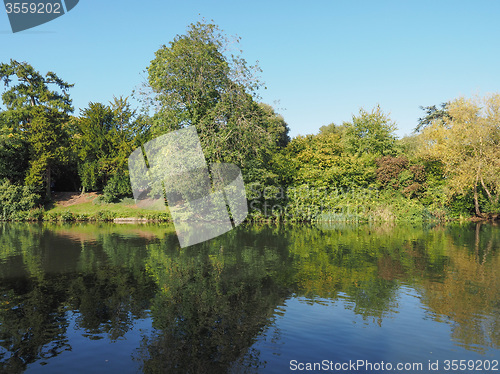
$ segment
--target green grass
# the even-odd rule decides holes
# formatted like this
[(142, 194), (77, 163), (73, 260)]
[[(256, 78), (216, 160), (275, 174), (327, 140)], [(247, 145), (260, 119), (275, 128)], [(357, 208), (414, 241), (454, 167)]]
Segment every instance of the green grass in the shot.
[(117, 218), (129, 218), (133, 217), (142, 218), (140, 217), (148, 218), (160, 214), (158, 213), (168, 214), (168, 210), (166, 208), (163, 210), (155, 210), (139, 208), (132, 205), (127, 205), (120, 203), (107, 203), (95, 204), (92, 202), (87, 202), (85, 203), (77, 204), (69, 206), (57, 206), (46, 211), (44, 215), (51, 214), (56, 214), (58, 215), (69, 212), (76, 216), (81, 215), (94, 216), (100, 212), (107, 212)]

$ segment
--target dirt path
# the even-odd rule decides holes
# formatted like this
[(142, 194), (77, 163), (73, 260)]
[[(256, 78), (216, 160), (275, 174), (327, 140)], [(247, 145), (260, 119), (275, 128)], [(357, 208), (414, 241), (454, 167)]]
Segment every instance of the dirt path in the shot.
[(64, 207), (93, 201), (100, 193), (94, 192), (86, 193), (82, 195), (80, 192), (56, 192), (53, 196), (55, 206), (60, 206)]

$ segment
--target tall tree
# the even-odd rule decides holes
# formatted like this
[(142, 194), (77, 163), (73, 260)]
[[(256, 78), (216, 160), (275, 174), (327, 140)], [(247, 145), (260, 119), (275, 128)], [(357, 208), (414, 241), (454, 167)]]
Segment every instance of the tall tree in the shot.
[(448, 109), (449, 105), (449, 101), (441, 104), (439, 109), (436, 105), (422, 107), (424, 106), (420, 106), (420, 109), (425, 111), (426, 115), (418, 119), (418, 124), (414, 130), (414, 132), (419, 132), (429, 125), (431, 125), (434, 121), (442, 119), (450, 119), (451, 117)]
[(232, 162), (247, 168), (265, 164), (272, 149), (287, 143), (288, 128), (285, 122), (279, 119), (275, 113), (268, 108), (257, 103), (256, 90), (262, 85), (254, 73), (260, 70), (255, 66), (249, 66), (243, 58), (228, 53), (231, 42), (240, 40), (227, 38), (215, 24), (199, 23), (188, 25), (187, 34), (176, 36), (173, 41), (158, 50), (148, 69), (148, 80), (149, 86), (154, 95), (156, 113), (154, 117), (153, 134), (157, 135), (191, 125), (196, 125), (208, 162)]
[[(27, 129), (33, 117), (35, 108), (39, 106), (62, 113), (68, 114), (73, 112), (72, 101), (69, 96), (68, 90), (75, 85), (69, 84), (61, 79), (54, 73), (50, 71), (44, 76), (37, 71), (30, 65), (26, 62), (19, 62), (15, 60), (11, 60), (9, 64), (3, 63), (0, 64), (0, 78), (4, 83), (6, 89), (2, 95), (3, 102), (7, 109), (3, 114), (8, 122), (23, 129)], [(55, 86), (56, 90), (51, 90), (48, 86)]]
[(22, 133), (11, 128), (0, 124), (0, 179), (6, 178), (12, 183), (22, 183), (24, 180), (25, 173), (29, 166), (29, 145)]
[[(65, 124), (69, 119), (69, 115), (73, 110), (72, 103), (67, 90), (73, 86), (62, 80), (54, 72), (49, 72), (44, 76), (27, 63), (11, 60), (8, 64), (4, 63), (0, 64), (0, 77), (6, 88), (2, 95), (2, 100), (7, 109), (0, 114), (2, 116), (1, 121), (20, 134), (22, 139), (30, 144), (30, 160), (25, 182), (41, 191), (45, 186), (45, 196), (50, 199), (53, 167), (66, 161), (66, 152), (62, 150), (66, 145), (66, 133)], [(55, 91), (48, 87), (55, 87)]]
[(53, 168), (61, 164), (68, 162), (69, 154), (69, 137), (67, 132), (62, 125), (66, 119), (63, 113), (61, 113), (54, 109), (46, 109), (41, 107), (37, 107), (34, 113), (27, 136), (31, 152), (31, 163), (25, 181), (27, 185), (31, 185), (39, 188), (45, 186), (45, 196), (50, 199), (52, 186), (53, 186), (52, 179)]
[(442, 117), (434, 121), (422, 131), (423, 147), (422, 151), (424, 155), (437, 158), (442, 161), (451, 193), (463, 193), (473, 190), (475, 212), (478, 217), (482, 215), (479, 201), (480, 189), (486, 194), (488, 203), (485, 209), (492, 210), (500, 210), (499, 204), (500, 192), (500, 93), (479, 99), (458, 98), (449, 104), (449, 116)]
[(104, 186), (109, 176), (109, 159), (116, 154), (116, 150), (111, 139), (111, 133), (114, 128), (114, 116), (111, 108), (101, 103), (96, 103), (90, 102), (88, 108), (83, 109), (79, 118), (76, 119), (76, 133), (73, 139), (73, 143), (79, 158), (79, 164), (78, 171), (82, 185), (82, 193), (86, 190), (95, 190)]
[(141, 123), (136, 123), (136, 114), (128, 102), (127, 98), (115, 98), (108, 106), (101, 103), (89, 103), (89, 106), (81, 111), (81, 117), (74, 120), (74, 128), (73, 146), (78, 156), (78, 168), (83, 191), (87, 189), (95, 190), (105, 187), (109, 181), (113, 179), (113, 184), (123, 185), (126, 192), (130, 190), (128, 177), (127, 160), (132, 150), (140, 145), (138, 139), (143, 135)]

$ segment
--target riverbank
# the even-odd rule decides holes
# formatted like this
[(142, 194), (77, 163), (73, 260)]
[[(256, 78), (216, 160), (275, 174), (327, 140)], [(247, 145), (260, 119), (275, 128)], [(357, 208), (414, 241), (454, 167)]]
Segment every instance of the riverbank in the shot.
[(92, 192), (82, 194), (78, 192), (60, 192), (54, 194), (52, 202), (45, 207), (41, 207), (27, 211), (21, 211), (17, 212), (8, 220), (15, 221), (34, 221), (67, 222), (75, 221), (84, 222), (113, 222), (122, 223), (130, 221), (137, 222), (168, 222), (172, 220), (167, 209), (163, 211), (142, 208), (136, 205), (134, 199), (129, 198), (123, 199), (119, 202), (115, 203), (108, 203), (104, 202), (100, 193)]
[[(78, 192), (59, 192), (54, 194), (52, 202), (46, 206), (26, 211), (17, 211), (5, 221), (92, 222), (138, 223), (145, 222), (171, 222), (171, 217), (167, 208), (162, 211), (145, 208), (137, 205), (133, 198), (125, 198), (115, 203), (105, 203), (100, 193), (94, 192), (82, 194)], [(317, 211), (313, 214), (304, 215), (305, 206), (296, 207), (286, 215), (270, 211), (265, 213), (260, 209), (251, 209), (246, 221), (263, 223), (276, 222), (358, 222), (422, 222), (431, 221), (438, 222), (461, 221), (495, 221), (499, 220), (499, 215), (469, 216), (454, 216), (448, 215), (441, 211), (437, 214), (429, 211), (422, 206), (415, 206), (414, 202), (409, 201), (402, 205), (400, 201), (394, 200), (391, 205), (389, 201), (374, 203), (368, 205), (362, 204), (362, 211), (358, 201), (339, 212), (325, 210)]]

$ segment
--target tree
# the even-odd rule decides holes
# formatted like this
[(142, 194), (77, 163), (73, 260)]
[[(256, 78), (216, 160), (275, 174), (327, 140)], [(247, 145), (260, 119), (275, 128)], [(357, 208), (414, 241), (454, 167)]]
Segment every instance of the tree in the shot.
[(230, 66), (222, 52), (225, 46), (225, 41), (217, 27), (211, 24), (198, 24), (191, 24), (186, 35), (177, 35), (169, 46), (163, 45), (155, 54), (155, 58), (147, 69), (150, 86), (156, 94), (161, 107), (158, 117), (162, 120), (166, 120), (171, 130), (190, 125), (197, 125), (203, 116), (220, 101), (223, 94), (228, 88), (231, 82), (229, 78)]
[(377, 106), (370, 113), (361, 108), (357, 117), (353, 115), (352, 122), (344, 122), (343, 141), (347, 151), (353, 154), (357, 154), (390, 155), (395, 153), (396, 138), (394, 133), (396, 126), (387, 115), (382, 112), (381, 108)]
[(346, 128), (342, 125), (337, 125), (334, 123), (330, 123), (329, 125), (325, 125), (320, 127), (319, 131), (319, 135), (336, 134), (342, 135), (342, 134), (345, 129)]
[(82, 186), (82, 191), (89, 189), (93, 190), (104, 188), (110, 201), (131, 193), (127, 164), (127, 159), (133, 149), (140, 145), (137, 140), (141, 135), (141, 126), (136, 124), (135, 117), (136, 113), (130, 106), (127, 99), (122, 97), (118, 98), (115, 97), (110, 106), (99, 103), (89, 103), (89, 107), (81, 111), (81, 117), (74, 120), (74, 127), (73, 146), (78, 157), (78, 170)]
[(0, 124), (0, 179), (6, 178), (12, 183), (21, 183), (24, 181), (25, 173), (29, 166), (29, 145), (21, 132), (12, 130), (13, 128), (3, 127)]
[[(11, 60), (9, 64), (0, 63), (0, 78), (8, 89), (2, 94), (2, 99), (7, 108), (7, 110), (1, 114), (5, 116), (7, 121), (16, 127), (27, 129), (33, 117), (35, 107), (41, 106), (58, 112), (67, 114), (73, 112), (72, 102), (67, 91), (75, 85), (69, 84), (61, 79), (54, 73), (49, 71), (45, 76), (42, 75), (26, 62), (19, 62), (15, 60)], [(49, 85), (55, 86), (61, 91), (49, 90)]]
[(197, 127), (200, 139), (208, 162), (231, 162), (248, 169), (260, 168), (267, 163), (273, 150), (277, 147), (285, 145), (288, 141), (288, 128), (285, 122), (268, 106), (257, 103), (255, 92), (261, 85), (254, 73), (260, 70), (255, 66), (249, 66), (243, 58), (227, 53), (232, 40), (224, 35), (217, 25), (197, 22), (188, 26), (186, 35), (177, 35), (168, 46), (164, 45), (155, 54), (155, 58), (147, 69), (149, 87), (154, 95), (155, 112), (152, 132), (155, 136), (174, 130), (193, 125)]
[(486, 209), (499, 211), (498, 205), (500, 194), (500, 94), (495, 94), (479, 99), (458, 98), (448, 105), (449, 116), (441, 117), (433, 121), (422, 132), (423, 149), (421, 153), (425, 156), (438, 158), (443, 163), (449, 189), (452, 194), (464, 194), (471, 190), (473, 191), (475, 215), (482, 216), (479, 199), (482, 188), (487, 197)]
[(45, 185), (45, 195), (49, 200), (51, 195), (53, 169), (58, 165), (69, 162), (69, 137), (62, 125), (67, 117), (63, 114), (54, 109), (46, 109), (38, 106), (32, 113), (34, 113), (27, 136), (31, 152), (31, 161), (25, 181), (27, 184), (39, 189)]
[(414, 130), (414, 132), (419, 132), (432, 123), (437, 120), (451, 118), (448, 108), (449, 106), (449, 102), (444, 102), (446, 103), (441, 103), (440, 108), (435, 105), (424, 107), (420, 105), (420, 109), (425, 111), (426, 115), (418, 119), (418, 124)]
[(285, 147), (290, 142), (289, 129), (288, 125), (285, 121), (282, 115), (276, 113), (274, 109), (271, 105), (264, 103), (259, 103), (259, 106), (263, 113), (264, 119), (267, 123), (265, 126), (268, 132), (270, 132), (273, 136), (273, 142), (277, 144), (281, 148)]
[[(69, 96), (68, 91), (73, 85), (63, 81), (54, 72), (49, 72), (44, 76), (27, 63), (11, 60), (9, 64), (0, 63), (0, 78), (7, 88), (2, 95), (3, 102), (7, 109), (0, 114), (2, 117), (0, 122), (7, 123), (11, 130), (20, 134), (21, 141), (26, 141), (30, 146), (30, 156), (29, 169), (26, 175), (25, 183), (33, 186), (41, 192), (45, 186), (45, 196), (50, 199), (53, 168), (57, 165), (67, 161), (64, 149), (66, 145), (66, 135), (64, 126), (73, 110)], [(55, 86), (56, 90), (49, 89), (49, 85)]]
[(113, 129), (114, 123), (114, 118), (113, 111), (107, 106), (101, 103), (96, 103), (90, 102), (88, 108), (81, 110), (80, 118), (76, 119), (76, 133), (73, 141), (79, 160), (78, 171), (82, 186), (82, 193), (86, 190), (93, 190), (104, 187), (109, 174), (108, 163), (110, 156), (114, 155), (116, 151), (111, 140), (110, 134)]

